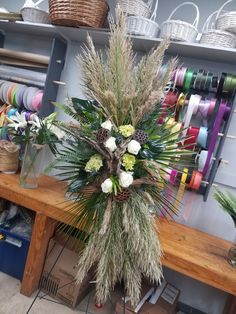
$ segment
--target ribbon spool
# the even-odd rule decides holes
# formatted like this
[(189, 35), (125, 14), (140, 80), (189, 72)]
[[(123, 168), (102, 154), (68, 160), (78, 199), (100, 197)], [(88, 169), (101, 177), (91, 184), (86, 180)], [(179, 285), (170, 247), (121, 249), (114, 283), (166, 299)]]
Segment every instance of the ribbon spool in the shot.
[(196, 113), (198, 109), (199, 104), (201, 100), (201, 96), (199, 95), (191, 95), (189, 102), (188, 107), (186, 114), (184, 118), (184, 125), (183, 127), (184, 129), (182, 133), (182, 136), (185, 137), (187, 133), (187, 128), (189, 127), (191, 119), (193, 114), (197, 114)]
[(162, 111), (160, 116), (158, 120), (157, 121), (158, 124), (162, 124), (165, 119), (167, 115), (168, 111), (174, 111), (174, 106), (177, 101), (178, 97), (178, 94), (172, 91), (167, 93), (164, 100), (162, 104)]
[(193, 83), (193, 89), (200, 90), (204, 91), (209, 92), (210, 89), (212, 85), (213, 75), (214, 74), (210, 72), (206, 72), (205, 70), (199, 70), (198, 73), (197, 73)]
[(190, 176), (190, 181), (187, 185), (188, 188), (190, 189), (197, 190), (195, 191), (199, 190), (200, 187), (202, 183), (203, 174), (196, 170), (193, 170), (192, 174)]
[(236, 86), (236, 76), (231, 74), (226, 74), (223, 85), (222, 92), (224, 93), (233, 94), (235, 92)]
[(185, 93), (188, 93), (192, 86), (192, 82), (194, 78), (194, 71), (192, 69), (188, 69), (185, 74), (184, 82), (183, 85), (183, 89)]
[[(208, 151), (206, 150), (202, 150), (198, 156), (197, 155), (198, 163), (198, 170), (199, 172), (203, 172), (203, 170), (206, 164), (208, 153)], [(209, 166), (211, 166), (213, 160), (213, 156), (212, 155), (210, 161)]]
[(219, 83), (217, 89), (217, 95), (219, 96), (223, 93), (223, 89), (226, 77), (227, 77), (227, 74), (223, 72), (219, 81)]
[(214, 123), (212, 126), (212, 122), (213, 122), (217, 119), (217, 117), (219, 110), (219, 104), (224, 104), (225, 106), (225, 108), (223, 116), (223, 120), (226, 121), (229, 119), (230, 114), (231, 110), (231, 106), (230, 106), (223, 101), (220, 102), (216, 101), (214, 111), (212, 115), (216, 118), (213, 120), (212, 118), (212, 121), (208, 126), (208, 134), (206, 146), (203, 148), (209, 147), (211, 138), (212, 136), (213, 129), (214, 127)]
[(181, 122), (182, 122), (183, 118), (183, 109), (187, 102), (186, 100), (187, 96), (187, 94), (181, 93), (180, 93), (176, 103), (176, 109), (175, 120)]
[(178, 68), (175, 73), (175, 85), (181, 87), (183, 87), (186, 73), (188, 69), (185, 67), (180, 67), (182, 68)]
[(184, 142), (185, 149), (192, 150), (194, 150), (195, 146), (197, 142), (198, 134), (199, 136), (199, 131), (200, 129), (196, 127), (192, 127), (190, 126), (187, 131), (187, 138)]
[(207, 158), (205, 165), (202, 172), (204, 176), (205, 176), (209, 168), (211, 160), (215, 147), (215, 145), (217, 141), (218, 135), (224, 116), (226, 109), (226, 105), (225, 103), (221, 103), (219, 109), (214, 125), (211, 135), (210, 141)]
[(185, 186), (186, 186), (185, 184), (187, 179), (188, 173), (188, 168), (184, 168), (183, 171), (182, 175), (181, 176), (179, 188), (177, 193), (174, 205), (174, 208), (178, 209), (180, 204), (181, 204), (181, 202), (183, 198), (185, 190)]
[(208, 131), (208, 128), (206, 127), (200, 127), (197, 139), (197, 142), (198, 146), (202, 147), (203, 148), (207, 148)]

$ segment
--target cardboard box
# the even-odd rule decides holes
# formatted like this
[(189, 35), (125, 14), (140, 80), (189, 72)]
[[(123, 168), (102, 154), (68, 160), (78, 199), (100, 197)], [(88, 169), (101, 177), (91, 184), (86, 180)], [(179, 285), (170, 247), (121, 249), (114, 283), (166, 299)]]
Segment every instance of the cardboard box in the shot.
[[(81, 285), (76, 284), (75, 278), (77, 273), (77, 265), (79, 257), (79, 253), (74, 251), (67, 248), (63, 249), (63, 245), (56, 242), (54, 238), (49, 242), (49, 246), (45, 264), (42, 276), (40, 282), (40, 287), (42, 291), (46, 293), (52, 297), (64, 302), (67, 305), (72, 308), (75, 308), (80, 301), (88, 294), (91, 288), (90, 282), (93, 278), (92, 274), (88, 274), (84, 280)], [(58, 260), (57, 259), (60, 253), (61, 254)], [(56, 261), (55, 267), (53, 266)]]
[[(126, 314), (132, 314), (136, 313), (143, 314), (175, 314), (176, 312), (176, 308), (180, 292), (180, 290), (170, 284), (165, 282), (162, 293), (161, 292), (160, 296), (155, 304), (148, 303), (147, 300), (144, 303), (144, 304), (138, 312), (134, 309), (130, 307), (129, 303), (126, 304), (125, 313)], [(117, 314), (123, 314), (124, 312), (124, 305), (122, 300), (121, 300), (117, 302), (116, 306), (116, 310)], [(154, 288), (153, 294), (154, 294), (156, 289), (158, 289), (158, 286), (155, 290)], [(139, 302), (142, 302), (142, 298), (141, 301)]]

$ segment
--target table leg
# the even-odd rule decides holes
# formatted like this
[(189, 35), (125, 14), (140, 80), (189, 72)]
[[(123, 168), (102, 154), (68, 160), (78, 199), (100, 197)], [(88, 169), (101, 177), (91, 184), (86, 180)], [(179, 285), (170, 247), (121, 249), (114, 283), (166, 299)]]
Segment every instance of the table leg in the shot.
[(224, 314), (235, 314), (236, 312), (236, 296), (230, 295), (229, 295), (226, 302), (224, 310)]
[(43, 268), (48, 246), (49, 241), (52, 237), (55, 231), (56, 221), (42, 214), (38, 213), (36, 215), (35, 222), (33, 227), (32, 236), (29, 249), (23, 278), (21, 286), (21, 293), (26, 296), (30, 296), (38, 287), (40, 278)]

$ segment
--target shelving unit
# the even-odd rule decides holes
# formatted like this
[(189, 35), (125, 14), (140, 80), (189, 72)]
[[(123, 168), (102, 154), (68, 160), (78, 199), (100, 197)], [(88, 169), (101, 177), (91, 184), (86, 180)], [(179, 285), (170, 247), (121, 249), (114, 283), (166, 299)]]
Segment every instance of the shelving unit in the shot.
[[(85, 42), (88, 32), (93, 39), (95, 44), (100, 45), (107, 45), (110, 34), (108, 29), (93, 29), (86, 27), (76, 28), (33, 23), (21, 22), (12, 22), (0, 21), (0, 29), (4, 32), (24, 33), (29, 35), (52, 38), (56, 37), (59, 38), (63, 38), (68, 41)], [(218, 48), (200, 44), (194, 43), (172, 42), (168, 50), (168, 54), (185, 57), (194, 58), (199, 58), (209, 61), (226, 63), (235, 65), (236, 55), (236, 49)], [(161, 39), (159, 38), (148, 38), (140, 36), (129, 36), (132, 38), (135, 50), (145, 52), (149, 51), (152, 48), (160, 43)]]
[[(47, 70), (46, 80), (44, 83), (44, 93), (42, 103), (42, 107), (39, 113), (39, 116), (43, 117), (47, 116), (54, 111), (54, 107), (51, 101), (56, 101), (57, 93), (58, 89), (58, 85), (53, 82), (60, 80), (61, 73), (63, 69), (65, 61), (67, 46), (67, 42), (63, 37), (59, 36), (54, 32), (49, 32), (50, 27), (46, 27), (47, 31), (45, 32), (41, 31), (41, 37), (45, 36), (50, 39), (51, 45), (50, 58)], [(0, 32), (0, 47), (4, 47), (4, 40), (6, 36), (11, 36), (11, 33), (23, 33), (27, 35), (36, 36), (38, 35), (40, 30), (36, 31), (32, 25), (28, 24), (27, 27), (28, 31), (23, 31), (22, 26), (26, 27), (25, 23), (11, 22), (1, 21)], [(42, 26), (40, 28), (42, 31)]]

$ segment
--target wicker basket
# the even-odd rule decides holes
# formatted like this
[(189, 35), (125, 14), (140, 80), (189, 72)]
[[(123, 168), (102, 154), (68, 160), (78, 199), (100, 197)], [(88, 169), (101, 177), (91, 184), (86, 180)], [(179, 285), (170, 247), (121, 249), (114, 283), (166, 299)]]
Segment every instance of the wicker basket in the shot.
[(12, 174), (16, 173), (18, 169), (19, 149), (16, 145), (10, 142), (3, 140), (1, 140), (0, 143), (0, 171), (5, 173)]
[(80, 26), (87, 26), (97, 28), (102, 27), (104, 23), (108, 13), (109, 7), (106, 0), (89, 0), (91, 1), (83, 0), (49, 0), (49, 11), (52, 24), (77, 27)]
[(200, 41), (201, 44), (205, 44), (206, 45), (223, 47), (228, 48), (235, 48), (236, 46), (236, 39), (235, 35), (229, 32), (220, 30), (216, 30), (213, 23), (211, 27), (210, 26), (210, 22), (214, 15), (216, 15), (218, 11), (214, 11), (208, 18), (205, 23), (203, 27), (202, 34)]
[(148, 37), (157, 37), (159, 30), (159, 25), (155, 22), (157, 9), (158, 7), (158, 0), (157, 0), (155, 6), (154, 10), (150, 19), (145, 18), (141, 16), (126, 16), (127, 33), (135, 35), (143, 36)]
[[(193, 42), (195, 41), (198, 34), (198, 30), (197, 29), (199, 21), (199, 10), (197, 6), (197, 5), (192, 2), (183, 2), (183, 3), (176, 7), (171, 13), (169, 17), (161, 26), (161, 38), (168, 38), (175, 41)], [(175, 12), (180, 8), (186, 5), (193, 5), (196, 10), (196, 17), (193, 23), (193, 24), (180, 20), (175, 20), (171, 19)]]
[(148, 0), (148, 2), (146, 2), (142, 0), (119, 0), (117, 1), (121, 8), (123, 12), (124, 12), (128, 15), (141, 16), (145, 18), (149, 18), (151, 15), (151, 9), (153, 1), (152, 0)]
[(230, 32), (236, 34), (236, 11), (233, 11), (222, 14), (222, 11), (225, 6), (233, 1), (234, 0), (228, 0), (220, 8), (216, 17), (216, 29)]
[(49, 15), (47, 12), (37, 8), (29, 7), (23, 7), (20, 11), (20, 12), (22, 15), (24, 21), (35, 23), (50, 24), (51, 22)]

